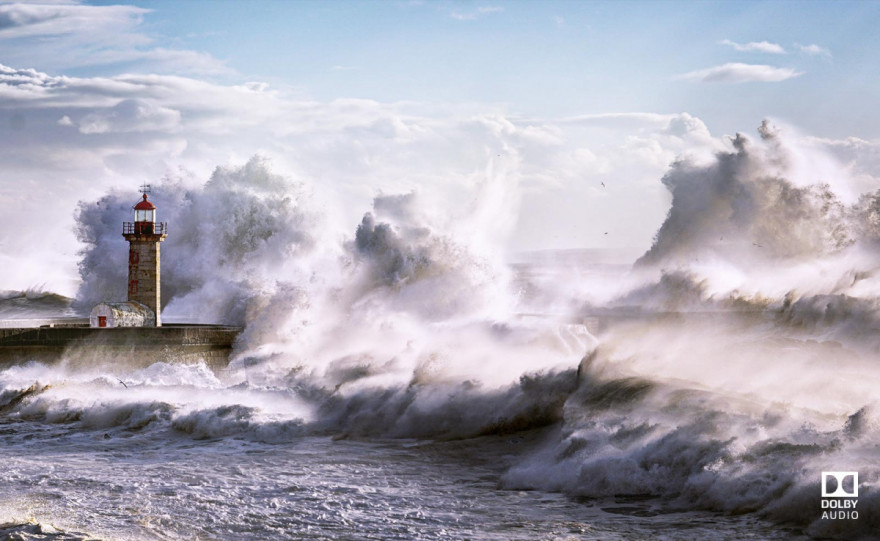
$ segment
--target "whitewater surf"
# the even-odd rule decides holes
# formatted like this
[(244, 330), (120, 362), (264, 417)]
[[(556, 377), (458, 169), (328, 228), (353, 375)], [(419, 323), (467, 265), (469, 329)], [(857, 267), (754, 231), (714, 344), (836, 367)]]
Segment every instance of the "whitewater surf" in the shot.
[[(96, 366), (24, 364), (0, 370), (0, 436), (3, 536), (28, 539), (461, 539), (809, 539), (869, 539), (879, 530), (876, 389), (880, 381), (880, 312), (878, 192), (847, 200), (833, 186), (800, 176), (797, 148), (766, 122), (757, 141), (741, 134), (707, 163), (680, 159), (663, 178), (673, 202), (651, 248), (636, 263), (603, 261), (597, 253), (525, 255), (513, 265), (492, 247), (499, 221), (497, 187), (509, 180), (504, 166), (487, 167), (480, 197), (467, 209), (437, 217), (417, 193), (379, 195), (356, 229), (339, 238), (302, 185), (275, 174), (258, 158), (239, 168), (219, 168), (204, 186), (189, 189), (171, 179), (155, 186), (154, 198), (178, 230), (218, 231), (213, 235), (169, 235), (162, 252), (189, 255), (163, 263), (164, 315), (244, 327), (228, 367), (216, 372), (204, 364), (157, 362), (137, 369), (111, 358)], [(72, 309), (90, 306), (125, 284), (124, 267), (98, 264), (125, 249), (117, 232), (104, 232), (128, 206), (132, 193), (115, 192), (78, 207), (82, 284)], [(836, 510), (858, 511), (824, 516), (832, 499)]]

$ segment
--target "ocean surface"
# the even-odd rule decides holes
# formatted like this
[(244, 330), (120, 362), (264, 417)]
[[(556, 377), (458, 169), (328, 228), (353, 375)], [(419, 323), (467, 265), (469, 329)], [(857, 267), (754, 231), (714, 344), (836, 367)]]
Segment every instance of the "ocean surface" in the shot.
[[(2, 539), (498, 539), (797, 539), (790, 529), (777, 527), (754, 516), (691, 510), (648, 493), (575, 498), (558, 493), (513, 486), (504, 480), (505, 473), (546, 441), (558, 438), (559, 427), (449, 441), (348, 439), (312, 434), (296, 420), (284, 415), (262, 417), (243, 403), (254, 399), (283, 402), (285, 397), (275, 389), (227, 389), (195, 366), (187, 384), (172, 384), (145, 377), (145, 372), (168, 375), (172, 367), (155, 366), (138, 373), (120, 374), (131, 382), (127, 389), (110, 376), (70, 379), (53, 378), (45, 368), (35, 366), (3, 371), (3, 402), (10, 404), (10, 380), (27, 372), (51, 388), (29, 395), (12, 408), (5, 406), (0, 427)], [(210, 408), (179, 412), (180, 406), (161, 399), (170, 395), (198, 395), (217, 403)]]
[[(671, 206), (650, 247), (636, 261), (597, 251), (542, 252), (507, 258), (500, 246), (513, 242), (515, 175), (499, 167), (476, 180), (474, 198), (463, 208), (437, 209), (438, 202), (413, 193), (379, 195), (354, 231), (341, 232), (303, 186), (272, 173), (257, 159), (240, 168), (218, 168), (204, 187), (159, 182), (151, 195), (173, 228), (162, 246), (163, 320), (243, 326), (228, 368), (216, 374), (200, 364), (133, 364), (121, 357), (82, 367), (74, 355), (55, 365), (0, 366), (0, 539), (709, 539), (878, 539), (880, 529), (880, 191), (853, 196), (842, 184), (847, 171), (818, 184), (789, 140), (764, 124), (757, 143), (739, 134), (711, 160), (676, 160), (661, 180), (671, 193)], [(0, 320), (41, 319), (87, 313), (99, 301), (125, 298), (126, 246), (116, 226), (130, 213), (131, 195), (119, 191), (77, 206), (81, 283), (74, 302), (33, 292), (0, 301)]]
[[(321, 376), (279, 353), (235, 359), (228, 369), (215, 374), (203, 364), (127, 366), (125, 359), (107, 359), (104, 366), (77, 367), (72, 361), (49, 366), (37, 362), (0, 369), (0, 539), (874, 539), (877, 511), (878, 437), (872, 406), (880, 374), (871, 355), (878, 338), (852, 328), (860, 302), (823, 297), (818, 316), (815, 301), (796, 303), (706, 302), (635, 311), (629, 299), (583, 310), (581, 323), (529, 314), (502, 325), (470, 322), (452, 328), (437, 325), (436, 334), (468, 338), (450, 350), (437, 350), (429, 363), (412, 366), (392, 359), (340, 357)], [(542, 280), (568, 273), (592, 282), (615, 278), (623, 266), (565, 262), (523, 264), (516, 269), (518, 283), (545, 307), (552, 292)], [(859, 470), (861, 480), (860, 517), (855, 520), (823, 520), (820, 495), (820, 471)], [(695, 286), (682, 276), (667, 276), (636, 295), (654, 299)], [(485, 364), (452, 370), (439, 361), (438, 351), (453, 364), (457, 352), (469, 357), (477, 343)], [(505, 375), (497, 381), (486, 375), (485, 365)], [(835, 301), (840, 318), (829, 317)]]

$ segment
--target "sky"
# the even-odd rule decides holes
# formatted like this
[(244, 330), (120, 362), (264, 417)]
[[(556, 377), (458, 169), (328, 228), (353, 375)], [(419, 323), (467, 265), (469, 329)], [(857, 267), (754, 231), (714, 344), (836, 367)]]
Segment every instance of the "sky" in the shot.
[(670, 196), (660, 180), (676, 159), (700, 160), (731, 147), (730, 137), (740, 132), (757, 139), (757, 127), (768, 118), (813, 152), (834, 160), (861, 192), (880, 189), (880, 32), (880, 2), (446, 1), (155, 1), (121, 3), (60, 1), (19, 3), (0, 1), (0, 268), (0, 289), (44, 288), (72, 295), (78, 281), (74, 217), (79, 201), (94, 201), (109, 190), (130, 190), (136, 200), (138, 185), (172, 179), (193, 185), (206, 182), (217, 166), (240, 166), (256, 155), (266, 159), (273, 171), (307, 185), (345, 241), (377, 195), (417, 192), (440, 218), (454, 219), (487, 181), (502, 182), (510, 225), (499, 245), (507, 254), (544, 249), (614, 249), (634, 258), (648, 249), (669, 208)]

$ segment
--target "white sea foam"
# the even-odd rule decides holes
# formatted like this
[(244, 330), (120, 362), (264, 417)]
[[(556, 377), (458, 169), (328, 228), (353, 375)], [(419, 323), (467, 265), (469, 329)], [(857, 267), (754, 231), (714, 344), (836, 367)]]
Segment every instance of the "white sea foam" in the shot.
[[(334, 238), (303, 186), (273, 175), (256, 159), (240, 169), (220, 169), (206, 186), (173, 195), (175, 185), (158, 186), (155, 197), (181, 231), (170, 235), (163, 250), (188, 252), (199, 260), (190, 269), (175, 263), (163, 275), (169, 313), (193, 314), (246, 326), (229, 369), (217, 378), (203, 366), (156, 365), (141, 370), (50, 368), (32, 364), (0, 371), (0, 409), (32, 423), (65, 424), (102, 432), (124, 431), (198, 439), (235, 439), (265, 443), (292, 442), (307, 435), (328, 434), (336, 437), (456, 439), (555, 425), (540, 448), (519, 460), (503, 478), (508, 488), (535, 488), (592, 498), (647, 494), (676, 509), (702, 509), (728, 513), (754, 512), (819, 537), (849, 538), (871, 533), (871, 520), (834, 523), (820, 519), (818, 484), (821, 470), (859, 470), (864, 516), (880, 512), (873, 450), (879, 440), (876, 403), (880, 287), (876, 279), (876, 193), (857, 197), (847, 190), (846, 170), (821, 157), (807, 158), (785, 132), (764, 124), (759, 142), (740, 135), (712, 160), (675, 163), (663, 180), (672, 193), (672, 208), (653, 246), (633, 269), (561, 259), (533, 260), (514, 269), (503, 264), (496, 240), (508, 231), (519, 198), (497, 198), (499, 191), (516, 190), (516, 170), (486, 169), (470, 210), (439, 217), (417, 193), (379, 195), (349, 234)], [(81, 303), (112, 293), (113, 265), (94, 265), (120, 250), (120, 240), (100, 233), (130, 201), (129, 194), (114, 194), (80, 209), (81, 236), (85, 241)]]

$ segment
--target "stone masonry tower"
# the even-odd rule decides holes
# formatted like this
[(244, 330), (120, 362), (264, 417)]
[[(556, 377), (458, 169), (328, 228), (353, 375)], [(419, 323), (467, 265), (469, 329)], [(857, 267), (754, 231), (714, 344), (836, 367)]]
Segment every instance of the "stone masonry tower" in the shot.
[(149, 186), (145, 184), (142, 188), (142, 200), (134, 206), (134, 222), (124, 222), (123, 227), (123, 235), (130, 245), (129, 256), (128, 291), (128, 301), (136, 301), (150, 308), (155, 313), (155, 326), (161, 326), (160, 312), (161, 308), (160, 285), (160, 243), (166, 238), (166, 223), (156, 223), (156, 206), (148, 200)]

